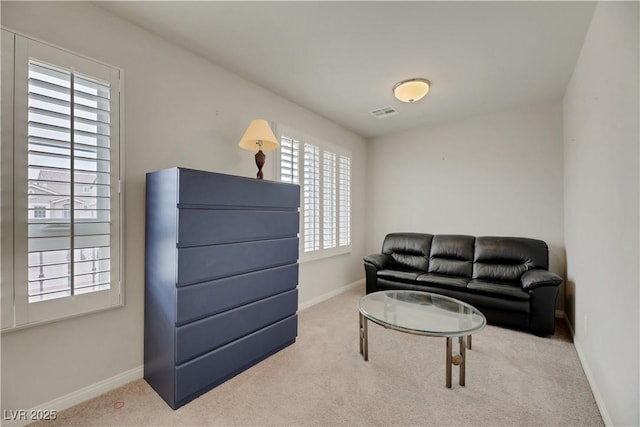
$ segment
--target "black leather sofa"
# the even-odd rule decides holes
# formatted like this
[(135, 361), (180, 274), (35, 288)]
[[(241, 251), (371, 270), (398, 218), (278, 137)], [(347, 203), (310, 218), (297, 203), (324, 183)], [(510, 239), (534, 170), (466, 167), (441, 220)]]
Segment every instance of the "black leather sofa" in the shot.
[(471, 304), (482, 312), (490, 323), (528, 330), (538, 335), (550, 335), (554, 334), (556, 303), (561, 277), (548, 271), (548, 247), (544, 241), (517, 237), (478, 237), (463, 235), (438, 235), (415, 233), (392, 233), (385, 237), (381, 253), (364, 257), (366, 277), (366, 294), (380, 290), (411, 289), (443, 294)]

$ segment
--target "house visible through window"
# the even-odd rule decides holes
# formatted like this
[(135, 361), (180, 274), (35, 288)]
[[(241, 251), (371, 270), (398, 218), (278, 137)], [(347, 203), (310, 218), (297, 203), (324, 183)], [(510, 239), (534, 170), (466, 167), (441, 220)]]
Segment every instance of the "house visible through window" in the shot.
[(33, 211), (33, 218), (38, 219), (46, 218), (46, 206), (34, 206)]
[(280, 181), (299, 184), (301, 188), (301, 247), (304, 254), (330, 255), (336, 253), (341, 253), (349, 250), (351, 243), (351, 154), (338, 148), (331, 148), (308, 142), (283, 134), (281, 138), (280, 167)]

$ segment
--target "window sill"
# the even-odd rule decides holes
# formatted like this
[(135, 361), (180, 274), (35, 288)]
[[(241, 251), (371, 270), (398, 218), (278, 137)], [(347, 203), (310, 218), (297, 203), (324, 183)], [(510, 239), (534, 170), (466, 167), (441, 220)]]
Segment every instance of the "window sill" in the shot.
[(305, 252), (301, 251), (299, 262), (302, 263), (310, 262), (351, 253), (352, 245), (337, 248), (327, 249), (317, 250), (319, 251)]
[(89, 310), (81, 312), (64, 315), (55, 318), (36, 321), (19, 325), (15, 325), (3, 327), (0, 331), (0, 334), (3, 335), (32, 328), (58, 322), (77, 318), (115, 309), (124, 308), (125, 306), (124, 302), (120, 302), (116, 304)]

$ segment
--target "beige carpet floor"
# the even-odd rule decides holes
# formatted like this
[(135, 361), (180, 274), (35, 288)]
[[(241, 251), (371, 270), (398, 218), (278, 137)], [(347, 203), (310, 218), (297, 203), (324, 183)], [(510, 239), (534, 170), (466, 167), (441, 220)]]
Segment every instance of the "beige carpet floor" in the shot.
[(558, 321), (555, 337), (542, 338), (527, 333), (489, 326), (473, 337), (473, 350), (468, 352), (466, 387), (457, 386), (457, 368), (454, 367), (454, 389), (445, 389), (445, 339), (399, 333), (369, 323), (369, 362), (364, 362), (359, 353), (357, 300), (364, 291), (358, 288), (299, 312), (299, 335), (296, 343), (175, 411), (171, 410), (143, 379), (136, 381), (96, 398), (59, 413), (57, 420), (38, 425), (116, 426), (275, 425), (355, 426), (428, 425), (474, 425), (487, 426), (510, 425), (573, 426), (604, 425), (564, 322)]

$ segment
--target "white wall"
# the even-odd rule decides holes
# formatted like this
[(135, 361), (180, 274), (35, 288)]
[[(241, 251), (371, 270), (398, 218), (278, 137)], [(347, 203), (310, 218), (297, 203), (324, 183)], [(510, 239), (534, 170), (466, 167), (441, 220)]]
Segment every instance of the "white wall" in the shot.
[[(2, 25), (9, 28), (119, 67), (124, 68), (125, 218), (125, 271), (126, 307), (2, 335), (2, 409), (28, 409), (140, 366), (143, 362), (144, 250), (145, 172), (168, 167), (179, 166), (254, 177), (256, 170), (252, 153), (238, 149), (237, 143), (252, 118), (263, 118), (291, 126), (319, 139), (348, 148), (353, 151), (353, 250), (350, 254), (300, 265), (300, 304), (304, 303), (363, 277), (364, 227), (365, 144), (362, 138), (288, 101), (246, 81), (199, 57), (90, 4), (73, 2), (15, 3), (2, 1)], [(266, 179), (273, 177), (274, 156), (267, 152)]]
[[(385, 235), (390, 232), (407, 231), (445, 234), (496, 235), (530, 237), (546, 241), (550, 248), (550, 270), (564, 276), (562, 161), (562, 111), (558, 102), (520, 108), (412, 130), (399, 134), (371, 139), (368, 149), (368, 184), (367, 205), (368, 227), (366, 248), (368, 252), (379, 252)], [(562, 289), (557, 308), (563, 309)]]
[(639, 33), (638, 24), (639, 10), (637, 2), (601, 2), (597, 6), (578, 61), (564, 98), (565, 238), (567, 253), (567, 313), (575, 331), (575, 343), (606, 422), (618, 425), (639, 425), (639, 299), (639, 137)]

